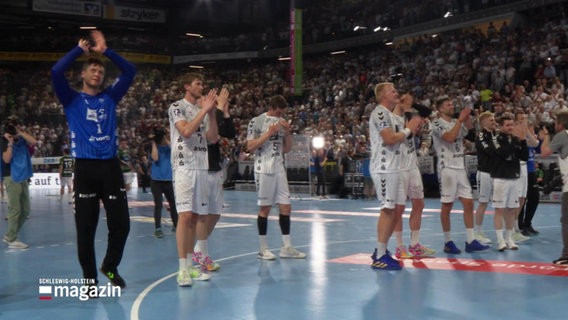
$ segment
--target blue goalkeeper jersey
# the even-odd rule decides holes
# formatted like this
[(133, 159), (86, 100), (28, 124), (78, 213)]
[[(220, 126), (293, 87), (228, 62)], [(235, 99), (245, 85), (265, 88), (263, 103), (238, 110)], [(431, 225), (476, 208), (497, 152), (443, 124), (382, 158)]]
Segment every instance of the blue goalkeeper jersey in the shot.
[(136, 67), (110, 49), (105, 50), (104, 55), (120, 68), (122, 72), (112, 84), (94, 96), (82, 92), (78, 92), (70, 87), (64, 73), (78, 57), (83, 54), (83, 50), (77, 46), (68, 53), (52, 67), (51, 73), (54, 90), (64, 108), (71, 135), (71, 154), (74, 158), (83, 159), (109, 159), (117, 157), (118, 143), (117, 121), (116, 108), (119, 102), (127, 92), (136, 74)]

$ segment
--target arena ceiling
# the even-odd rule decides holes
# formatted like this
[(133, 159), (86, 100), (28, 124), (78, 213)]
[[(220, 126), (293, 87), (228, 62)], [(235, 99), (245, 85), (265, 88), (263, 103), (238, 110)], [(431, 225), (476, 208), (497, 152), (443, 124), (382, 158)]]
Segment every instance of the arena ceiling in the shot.
[[(289, 0), (168, 0), (85, 0), (81, 1), (67, 0), (59, 1), (51, 0), (28, 0), (24, 1), (0, 0), (0, 37), (13, 33), (38, 32), (56, 32), (67, 33), (74, 32), (80, 25), (91, 24), (102, 30), (128, 32), (149, 33), (163, 35), (191, 32), (201, 33), (210, 36), (228, 36), (240, 33), (258, 31), (277, 20), (286, 21), (290, 4)], [(130, 21), (123, 21), (76, 15), (37, 11), (32, 9), (36, 1), (43, 3), (71, 2), (94, 3), (101, 5), (110, 5), (134, 8), (161, 10), (165, 13), (166, 19), (165, 23), (158, 23)]]

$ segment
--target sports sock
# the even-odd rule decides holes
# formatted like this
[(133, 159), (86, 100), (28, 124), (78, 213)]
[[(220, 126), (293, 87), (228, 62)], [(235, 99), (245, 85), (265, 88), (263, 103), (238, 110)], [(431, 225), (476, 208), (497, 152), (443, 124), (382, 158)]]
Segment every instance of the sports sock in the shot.
[(283, 235), (289, 235), (290, 233), (290, 216), (288, 215), (284, 215), (280, 214), (279, 217), (279, 224)]
[(472, 228), (466, 228), (466, 235), (467, 243), (471, 243), (475, 238), (474, 237), (474, 229)]
[(257, 224), (258, 232), (260, 236), (265, 236), (267, 233), (267, 218), (265, 217), (258, 216), (257, 219)]
[(379, 258), (386, 254), (386, 244), (378, 242), (377, 245), (377, 258)]
[(513, 242), (512, 238), (513, 232), (514, 234), (514, 229), (506, 229), (505, 232), (505, 241), (508, 242)]
[(187, 259), (183, 258), (180, 258), (179, 261), (179, 265), (180, 269), (186, 268), (187, 266)]
[(259, 238), (260, 248), (263, 249), (268, 249), (267, 238), (267, 236), (265, 235), (260, 235)]
[(283, 245), (286, 247), (292, 247), (290, 236), (288, 233), (288, 235), (284, 235), (283, 233), (282, 237), (283, 241)]
[(497, 240), (498, 243), (502, 243), (505, 242), (503, 235), (503, 229), (497, 229), (495, 230), (496, 234)]
[(197, 240), (196, 242), (196, 246), (195, 251), (201, 252), (203, 257), (205, 257), (209, 256), (208, 249), (208, 241), (206, 240)]
[(451, 232), (447, 231), (449, 232), (444, 232), (444, 236), (445, 240), (446, 243), (450, 241), (451, 241)]
[(410, 243), (413, 247), (414, 246), (419, 243), (419, 240), (420, 230), (411, 230), (411, 238)]

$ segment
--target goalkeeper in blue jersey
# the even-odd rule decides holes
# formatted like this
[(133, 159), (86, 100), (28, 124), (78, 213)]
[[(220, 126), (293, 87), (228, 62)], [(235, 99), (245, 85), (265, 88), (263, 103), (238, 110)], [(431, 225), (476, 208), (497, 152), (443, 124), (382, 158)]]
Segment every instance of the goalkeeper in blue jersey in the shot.
[[(123, 252), (130, 228), (127, 198), (120, 163), (117, 155), (118, 145), (116, 108), (119, 102), (127, 92), (136, 74), (136, 67), (107, 47), (103, 33), (97, 30), (91, 32), (91, 39), (80, 39), (77, 46), (70, 51), (52, 67), (51, 74), (54, 90), (64, 109), (71, 135), (71, 154), (75, 160), (74, 185), (74, 205), (78, 247), (78, 256), (84, 278), (93, 279), (97, 282), (97, 268), (95, 256), (94, 240), (99, 219), (99, 201), (103, 202), (107, 217), (108, 232), (108, 244), (106, 254), (100, 268), (101, 272), (116, 286), (125, 287), (125, 282), (116, 270), (122, 258)], [(83, 54), (89, 56), (81, 71), (82, 86), (79, 92), (71, 88), (63, 73)], [(105, 76), (105, 68), (103, 62), (89, 53), (103, 54), (121, 70), (121, 74), (109, 87), (102, 88)]]

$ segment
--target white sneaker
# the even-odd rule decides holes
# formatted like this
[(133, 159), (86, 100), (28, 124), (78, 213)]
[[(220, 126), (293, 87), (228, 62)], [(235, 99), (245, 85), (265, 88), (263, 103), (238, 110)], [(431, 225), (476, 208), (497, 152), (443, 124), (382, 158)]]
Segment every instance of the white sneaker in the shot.
[(192, 282), (189, 270), (188, 268), (184, 268), (179, 270), (177, 280), (178, 284), (180, 287), (184, 287), (191, 286), (192, 284)]
[(521, 233), (516, 231), (516, 232), (513, 233), (512, 238), (514, 242), (522, 242), (526, 241), (530, 239), (530, 237), (525, 236)]
[(518, 250), (519, 248), (517, 244), (513, 241), (509, 241), (511, 242), (507, 242), (507, 248), (510, 250)]
[(502, 252), (506, 250), (507, 248), (507, 246), (505, 242), (499, 242), (497, 246), (498, 251)]
[(267, 248), (261, 248), (257, 255), (257, 258), (265, 260), (275, 260), (276, 258), (276, 256)]
[(193, 280), (200, 281), (208, 281), (211, 277), (209, 274), (201, 272), (200, 269), (194, 266), (190, 266), (192, 267), (189, 267), (189, 272), (190, 276)]
[(484, 245), (486, 245), (492, 243), (492, 240), (485, 235), (483, 231), (474, 231), (474, 238), (479, 242)]
[(30, 246), (26, 244), (16, 239), (16, 240), (9, 242), (5, 236), (3, 239), (3, 242), (7, 243), (9, 248), (12, 249), (28, 249), (29, 247)]
[(306, 254), (297, 250), (296, 249), (292, 247), (282, 246), (280, 250), (279, 256), (282, 258), (302, 259), (306, 258)]

